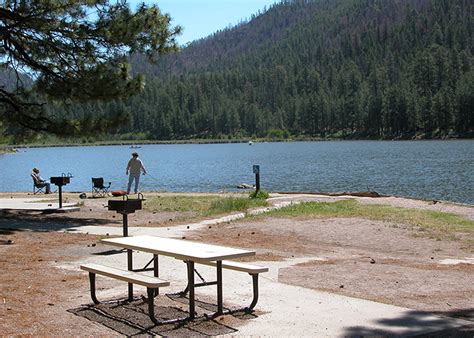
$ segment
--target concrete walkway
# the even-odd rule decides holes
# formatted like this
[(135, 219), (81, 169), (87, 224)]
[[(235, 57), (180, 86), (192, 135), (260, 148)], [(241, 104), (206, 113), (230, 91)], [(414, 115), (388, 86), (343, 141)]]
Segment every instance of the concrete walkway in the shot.
[(79, 210), (76, 203), (62, 203), (62, 208), (59, 208), (59, 201), (57, 196), (52, 196), (49, 198), (0, 198), (0, 210), (19, 211), (25, 211), (60, 212), (74, 211)]
[[(255, 309), (259, 315), (255, 318), (243, 321), (234, 335), (257, 336), (361, 336), (387, 335), (406, 336), (426, 334), (473, 324), (472, 322), (446, 317), (435, 316), (430, 313), (333, 294), (280, 283), (278, 278), (280, 269), (316, 259), (316, 257), (306, 257), (280, 262), (255, 262), (255, 264), (269, 267), (270, 271), (260, 275), (260, 299)], [(239, 308), (249, 305), (252, 298), (252, 287), (251, 278), (248, 274), (224, 270), (224, 305), (229, 308)], [(244, 217), (244, 213), (186, 225), (167, 228), (129, 227), (129, 235), (149, 235), (180, 238), (187, 231)], [(160, 255), (160, 276), (172, 284), (165, 292), (177, 292), (183, 290), (186, 285), (186, 265), (175, 259)], [(77, 271), (80, 264), (92, 262), (123, 268), (127, 261), (126, 253), (115, 250), (114, 254), (92, 255), (84, 261), (59, 265), (62, 268)], [(75, 227), (49, 224), (43, 226), (50, 230), (86, 233), (100, 235), (122, 235), (122, 227), (88, 226)], [(215, 300), (216, 294), (215, 286), (196, 289), (197, 299)], [(214, 280), (215, 269), (207, 266), (197, 265), (198, 272), (208, 280)], [(150, 254), (134, 252), (134, 266), (144, 266), (150, 259)], [(108, 289), (99, 294), (102, 298), (123, 295), (123, 284), (116, 288)], [(99, 245), (98, 249), (106, 251), (115, 248)], [(39, 224), (35, 224), (34, 229), (38, 230), (43, 227)], [(11, 222), (8, 227), (15, 228), (17, 223)], [(258, 213), (266, 211), (262, 209), (254, 212)]]

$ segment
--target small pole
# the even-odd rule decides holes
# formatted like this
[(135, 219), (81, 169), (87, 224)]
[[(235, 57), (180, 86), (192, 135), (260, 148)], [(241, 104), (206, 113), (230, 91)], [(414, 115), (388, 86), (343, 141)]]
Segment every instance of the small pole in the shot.
[(123, 237), (128, 237), (128, 215), (127, 213), (123, 213)]
[(59, 185), (59, 207), (61, 210), (62, 206), (62, 185)]
[[(131, 249), (127, 249), (127, 266), (129, 271), (133, 271), (133, 252)], [(128, 299), (129, 301), (133, 301), (133, 283), (128, 283)]]
[(256, 192), (257, 194), (260, 189), (260, 166), (258, 165), (253, 165), (253, 171), (255, 174), (255, 179), (256, 185), (255, 183), (256, 188)]
[[(127, 267), (129, 271), (133, 271), (133, 252), (131, 249), (127, 249)], [(123, 212), (123, 237), (128, 237), (128, 214), (127, 212)], [(133, 301), (133, 283), (128, 283), (128, 299), (129, 301)]]

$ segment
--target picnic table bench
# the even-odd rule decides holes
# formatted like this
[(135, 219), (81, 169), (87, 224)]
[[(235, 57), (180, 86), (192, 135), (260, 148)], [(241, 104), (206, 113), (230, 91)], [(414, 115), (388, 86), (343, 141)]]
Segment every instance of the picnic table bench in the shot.
[[(244, 309), (247, 311), (251, 311), (256, 305), (258, 301), (259, 294), (258, 287), (258, 278), (260, 273), (268, 272), (269, 268), (234, 261), (224, 260), (222, 263), (222, 268), (236, 271), (241, 272), (245, 272), (252, 276), (253, 288), (253, 298), (251, 304)], [(201, 261), (196, 263), (211, 266), (217, 266), (217, 262), (211, 261), (205, 262)], [(195, 287), (199, 287), (203, 286), (212, 285), (216, 282), (204, 282), (195, 284)], [(181, 293), (186, 294), (188, 290), (188, 285), (185, 290)]]
[(155, 317), (154, 312), (154, 296), (160, 287), (165, 287), (170, 285), (170, 282), (151, 276), (147, 275), (143, 273), (119, 269), (112, 267), (92, 263), (90, 264), (85, 264), (80, 266), (81, 269), (89, 272), (91, 298), (96, 305), (100, 303), (97, 298), (95, 290), (96, 290), (95, 276), (98, 274), (130, 283), (145, 286), (147, 289), (148, 302), (149, 316), (154, 323), (158, 322)]

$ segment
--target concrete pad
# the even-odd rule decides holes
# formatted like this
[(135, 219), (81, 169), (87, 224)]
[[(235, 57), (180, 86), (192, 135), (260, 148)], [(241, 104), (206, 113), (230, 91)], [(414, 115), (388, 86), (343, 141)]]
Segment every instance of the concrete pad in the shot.
[[(356, 336), (393, 335), (402, 336), (426, 334), (473, 324), (472, 322), (451, 318), (436, 316), (429, 313), (380, 303), (322, 292), (285, 284), (278, 282), (278, 272), (280, 268), (286, 267), (305, 261), (300, 258), (293, 261), (279, 262), (254, 262), (257, 265), (270, 267), (270, 272), (259, 275), (260, 297), (256, 308), (257, 318), (241, 321), (242, 326), (237, 327), (239, 336)], [(228, 270), (223, 270), (224, 288), (224, 308), (236, 309), (248, 306), (252, 299), (252, 283), (249, 274)], [(186, 265), (180, 260), (159, 255), (160, 277), (171, 282), (170, 287), (162, 289), (162, 293), (175, 293), (183, 290), (186, 285)], [(104, 252), (115, 250), (114, 254), (94, 255), (85, 261), (61, 266), (61, 268), (78, 270), (81, 263), (97, 263), (125, 269), (127, 265), (127, 257), (125, 252), (119, 252), (114, 246), (99, 246)], [(215, 302), (216, 296), (216, 286), (196, 288), (196, 299)], [(112, 297), (125, 295), (123, 284), (118, 282), (116, 287), (98, 293), (98, 297)], [(215, 280), (215, 268), (203, 265), (196, 264), (196, 268), (206, 281)], [(148, 263), (152, 255), (134, 251), (134, 267), (140, 267)], [(143, 288), (135, 287), (136, 294), (143, 294)], [(84, 273), (84, 283), (87, 283), (87, 275)]]
[(59, 208), (59, 200), (53, 201), (56, 198), (0, 198), (0, 210), (23, 211), (46, 211), (67, 212), (80, 210), (76, 203), (62, 203), (62, 208)]
[(474, 264), (474, 257), (470, 258), (466, 257), (465, 259), (444, 259), (440, 261), (440, 264), (447, 265), (467, 264)]

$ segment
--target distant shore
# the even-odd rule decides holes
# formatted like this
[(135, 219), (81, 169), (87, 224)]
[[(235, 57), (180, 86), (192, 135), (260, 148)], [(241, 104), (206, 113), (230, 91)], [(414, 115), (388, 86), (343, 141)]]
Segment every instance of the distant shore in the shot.
[(163, 145), (180, 144), (218, 144), (247, 143), (251, 144), (256, 143), (281, 142), (310, 142), (333, 141), (428, 141), (451, 140), (471, 140), (472, 138), (453, 137), (439, 138), (416, 138), (382, 139), (366, 139), (330, 138), (306, 137), (297, 137), (299, 138), (277, 139), (258, 138), (236, 139), (201, 139), (179, 140), (122, 140), (100, 141), (83, 143), (69, 142), (56, 142), (15, 144), (16, 145), (8, 144), (0, 145), (0, 153), (14, 153), (16, 149), (29, 148), (60, 147), (77, 147), (86, 146), (90, 147), (95, 146), (129, 146), (132, 148), (138, 148), (143, 145), (148, 145), (159, 144)]

